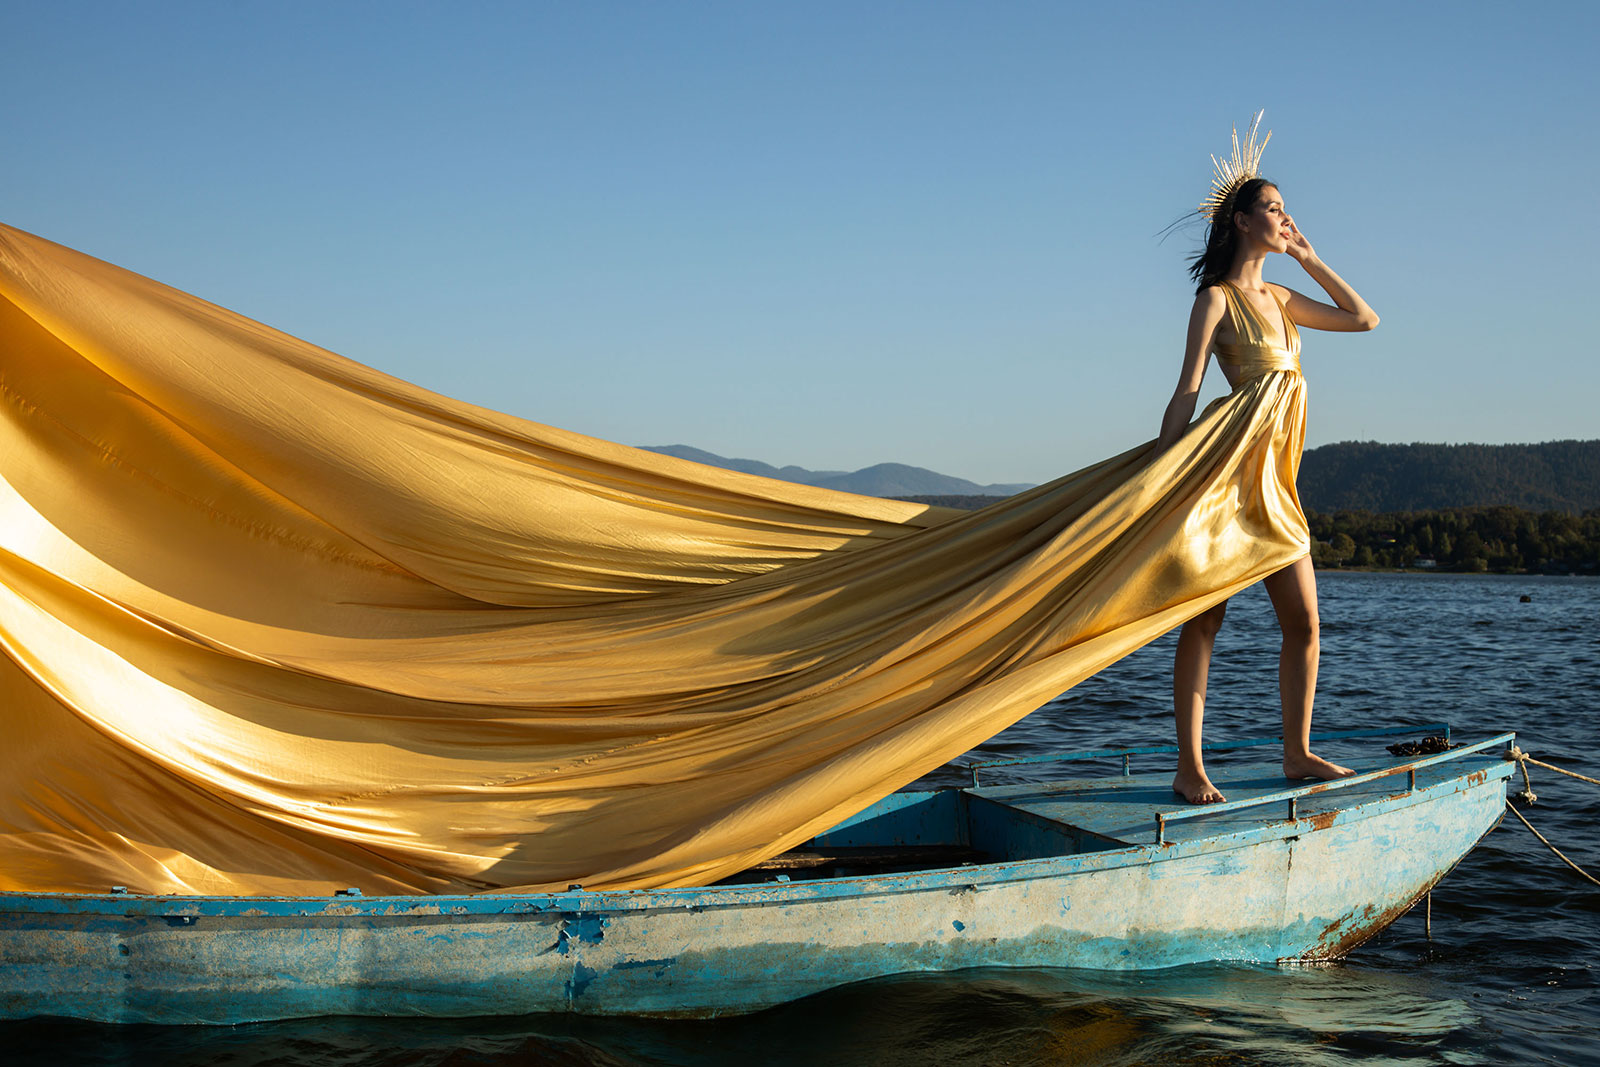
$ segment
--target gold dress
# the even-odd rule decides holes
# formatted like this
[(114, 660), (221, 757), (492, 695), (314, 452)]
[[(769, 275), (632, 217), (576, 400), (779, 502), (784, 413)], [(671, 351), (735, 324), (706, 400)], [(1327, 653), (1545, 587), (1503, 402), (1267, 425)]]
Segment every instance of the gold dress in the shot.
[(955, 513), (762, 479), (612, 444), (442, 398), (171, 288), (17, 230), (0, 227), (0, 725), (0, 890), (322, 894), (349, 885), (374, 893), (705, 884), (790, 847), (993, 735), (1104, 666), (1307, 552), (1307, 529), (1293, 490), (1305, 412), (1292, 323), (1277, 347), (1247, 304), (1230, 299), (1241, 344), (1217, 352), (1244, 376), (1162, 456), (1146, 444), (975, 513)]

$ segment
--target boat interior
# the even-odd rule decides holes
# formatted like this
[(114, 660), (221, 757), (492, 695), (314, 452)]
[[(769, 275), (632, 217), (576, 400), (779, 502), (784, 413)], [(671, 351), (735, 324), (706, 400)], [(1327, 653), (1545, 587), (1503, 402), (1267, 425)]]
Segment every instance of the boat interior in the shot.
[[(1390, 729), (1317, 735), (1316, 741), (1364, 739), (1361, 745), (1348, 744), (1335, 755), (1358, 771), (1355, 777), (1332, 783), (1291, 781), (1283, 777), (1277, 759), (1219, 762), (1210, 767), (1212, 778), (1228, 798), (1225, 804), (1192, 807), (1170, 789), (1171, 770), (1136, 775), (1128, 772), (1130, 758), (1175, 751), (1169, 747), (1098, 751), (974, 765), (971, 786), (894, 793), (800, 846), (773, 857), (718, 884), (739, 884), (882, 875), (1075, 855), (1119, 849), (1152, 847), (1294, 823), (1397, 797), (1492, 768), (1504, 769), (1505, 734), (1469, 746), (1450, 742), (1446, 723)], [(1016, 767), (1035, 774), (1069, 760), (1122, 760), (1123, 774), (979, 785), (980, 775)], [(1387, 747), (1369, 739), (1420, 733), (1426, 740)], [(1280, 740), (1269, 738), (1206, 747), (1246, 749)]]

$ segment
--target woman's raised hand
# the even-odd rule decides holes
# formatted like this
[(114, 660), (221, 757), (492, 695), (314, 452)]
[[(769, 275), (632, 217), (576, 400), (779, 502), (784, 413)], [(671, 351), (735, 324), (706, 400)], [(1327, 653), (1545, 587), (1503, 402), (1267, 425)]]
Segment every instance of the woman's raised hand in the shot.
[(1315, 260), (1316, 256), (1309, 242), (1299, 230), (1292, 218), (1286, 215), (1284, 220), (1287, 231), (1286, 236), (1288, 244), (1287, 253), (1300, 262)]

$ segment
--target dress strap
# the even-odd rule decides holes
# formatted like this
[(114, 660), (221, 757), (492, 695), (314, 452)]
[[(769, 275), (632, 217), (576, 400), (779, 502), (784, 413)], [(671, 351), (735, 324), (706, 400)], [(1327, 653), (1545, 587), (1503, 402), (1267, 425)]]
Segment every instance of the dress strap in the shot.
[(1298, 352), (1298, 333), (1289, 317), (1286, 307), (1275, 291), (1269, 287), (1268, 291), (1280, 311), (1280, 324), (1277, 330), (1272, 329), (1256, 306), (1232, 283), (1220, 280), (1218, 284), (1223, 291), (1234, 328), (1239, 343), (1281, 348), (1294, 352)]
[(1239, 342), (1249, 344), (1263, 344), (1266, 340), (1266, 329), (1259, 312), (1254, 306), (1234, 284), (1226, 281), (1219, 281), (1219, 286), (1223, 291), (1234, 330)]

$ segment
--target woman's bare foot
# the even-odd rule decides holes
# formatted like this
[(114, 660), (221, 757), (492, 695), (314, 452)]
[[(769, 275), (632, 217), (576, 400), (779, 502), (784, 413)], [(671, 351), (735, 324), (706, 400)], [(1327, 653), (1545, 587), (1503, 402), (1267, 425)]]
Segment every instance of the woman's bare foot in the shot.
[(1226, 798), (1211, 782), (1203, 771), (1189, 771), (1180, 769), (1173, 780), (1172, 787), (1175, 793), (1183, 797), (1189, 804), (1210, 804), (1224, 802)]
[(1317, 779), (1324, 780), (1332, 780), (1350, 776), (1357, 773), (1352, 769), (1336, 764), (1308, 752), (1303, 756), (1291, 757), (1286, 755), (1282, 764), (1285, 777), (1297, 780)]

